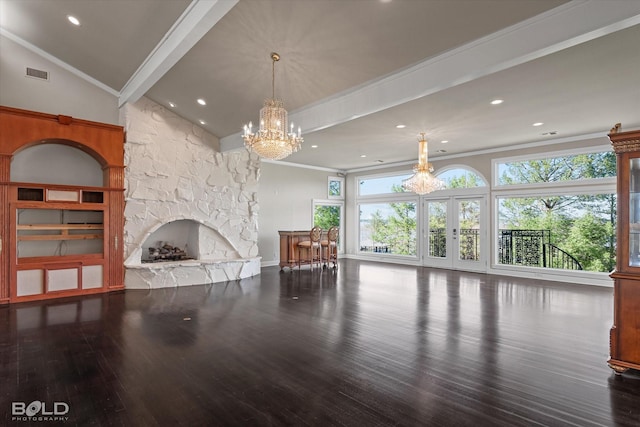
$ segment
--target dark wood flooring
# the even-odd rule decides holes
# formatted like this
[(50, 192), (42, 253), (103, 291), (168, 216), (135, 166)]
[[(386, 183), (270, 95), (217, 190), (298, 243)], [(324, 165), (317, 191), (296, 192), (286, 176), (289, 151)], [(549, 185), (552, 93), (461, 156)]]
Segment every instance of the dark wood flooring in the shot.
[[(113, 294), (0, 307), (0, 425), (135, 426), (640, 426), (640, 375), (634, 371), (616, 377), (607, 366), (608, 332), (612, 322), (612, 289), (343, 259), (338, 270), (280, 272), (277, 267), (263, 269), (261, 276), (237, 282), (151, 291), (129, 291)], [(12, 402), (43, 402), (50, 413), (56, 401), (69, 405), (66, 422), (12, 420)]]

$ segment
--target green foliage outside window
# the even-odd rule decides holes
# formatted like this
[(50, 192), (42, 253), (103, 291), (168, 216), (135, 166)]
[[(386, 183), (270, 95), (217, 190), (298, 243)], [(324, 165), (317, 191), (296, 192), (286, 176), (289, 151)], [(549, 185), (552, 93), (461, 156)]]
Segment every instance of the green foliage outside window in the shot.
[(330, 196), (341, 196), (341, 188), (342, 186), (340, 181), (336, 181), (333, 180), (329, 181), (328, 190), (329, 197)]
[[(361, 240), (363, 233), (367, 235), (367, 242), (361, 241), (361, 250), (413, 256), (417, 255), (417, 235), (416, 206), (415, 202), (392, 202), (383, 204), (371, 214), (370, 218), (360, 218), (361, 226)], [(401, 185), (393, 185), (393, 191), (399, 193), (403, 192)]]
[[(499, 199), (499, 229), (542, 230), (549, 230), (551, 243), (572, 256), (579, 261), (584, 271), (609, 272), (615, 267), (615, 241), (616, 195), (611, 193), (590, 195), (556, 195), (503, 198)], [(616, 161), (614, 152), (604, 152), (537, 160), (517, 162), (505, 164), (500, 177), (500, 184), (546, 183), (551, 182), (612, 177), (616, 175)]]
[(585, 154), (554, 157), (545, 159), (504, 163), (499, 165), (499, 185), (507, 185), (572, 181), (595, 178), (616, 177), (616, 161), (614, 152), (601, 152)]
[(334, 205), (319, 205), (315, 207), (314, 216), (314, 226), (319, 226), (324, 230), (328, 230), (332, 226), (340, 226), (340, 206)]

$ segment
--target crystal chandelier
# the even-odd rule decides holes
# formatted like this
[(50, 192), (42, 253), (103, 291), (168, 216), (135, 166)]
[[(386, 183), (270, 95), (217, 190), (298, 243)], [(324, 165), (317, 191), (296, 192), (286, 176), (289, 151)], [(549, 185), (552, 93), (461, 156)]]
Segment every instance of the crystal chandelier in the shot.
[(297, 135), (294, 131), (294, 126), (292, 122), (288, 129), (288, 114), (284, 107), (283, 101), (275, 98), (275, 62), (280, 60), (280, 55), (272, 51), (271, 55), (272, 63), (272, 98), (264, 101), (263, 107), (260, 111), (260, 123), (259, 128), (254, 134), (252, 122), (244, 126), (243, 138), (248, 149), (255, 152), (261, 157), (276, 160), (282, 159), (299, 150), (303, 139), (301, 136), (301, 130), (298, 126)]
[(428, 161), (428, 155), (427, 142), (425, 138), (425, 133), (420, 133), (421, 136), (419, 140), (419, 163), (413, 168), (414, 175), (403, 181), (402, 186), (405, 190), (417, 193), (417, 194), (422, 195), (445, 188), (444, 182), (432, 175), (433, 167)]

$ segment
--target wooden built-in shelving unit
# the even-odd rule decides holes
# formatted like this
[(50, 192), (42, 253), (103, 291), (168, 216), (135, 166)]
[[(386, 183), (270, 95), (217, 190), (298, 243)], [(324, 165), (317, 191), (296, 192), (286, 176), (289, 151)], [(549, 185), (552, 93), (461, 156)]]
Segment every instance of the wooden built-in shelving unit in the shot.
[[(110, 291), (124, 289), (124, 275), (122, 238), (124, 223), (124, 131), (122, 127), (76, 119), (68, 116), (59, 116), (9, 108), (0, 106), (0, 178), (0, 304)], [(48, 143), (63, 144), (79, 149), (92, 156), (100, 164), (103, 181), (103, 187), (93, 187), (15, 182), (11, 182), (11, 160), (15, 154), (34, 145)], [(51, 164), (52, 172), (57, 165)]]

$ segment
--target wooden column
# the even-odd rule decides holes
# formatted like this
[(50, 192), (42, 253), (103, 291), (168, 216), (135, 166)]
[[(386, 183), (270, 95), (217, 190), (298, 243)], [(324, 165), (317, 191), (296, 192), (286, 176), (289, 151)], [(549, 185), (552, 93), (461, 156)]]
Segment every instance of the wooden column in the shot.
[(5, 304), (9, 302), (10, 294), (10, 280), (9, 265), (10, 261), (9, 254), (10, 231), (9, 210), (9, 188), (8, 184), (10, 180), (10, 166), (12, 155), (0, 153), (0, 304)]
[(108, 286), (109, 290), (116, 290), (124, 288), (124, 261), (123, 257), (124, 247), (124, 166), (109, 166), (104, 168), (105, 180), (105, 185), (111, 189), (109, 193), (109, 233), (110, 237), (108, 257), (110, 261), (108, 268)]

